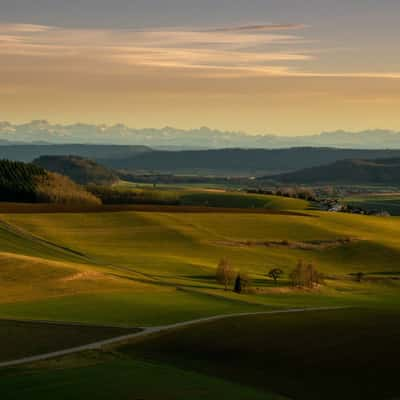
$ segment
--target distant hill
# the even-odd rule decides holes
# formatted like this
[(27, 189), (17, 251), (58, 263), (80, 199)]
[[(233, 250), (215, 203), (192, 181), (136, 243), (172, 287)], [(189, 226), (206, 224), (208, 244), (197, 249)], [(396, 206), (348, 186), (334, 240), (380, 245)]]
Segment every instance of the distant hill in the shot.
[(119, 178), (115, 172), (91, 160), (77, 156), (41, 156), (33, 161), (33, 163), (49, 171), (55, 172), (67, 176), (75, 182), (83, 185), (90, 184), (109, 185), (116, 182)]
[[(159, 129), (134, 129), (121, 124), (111, 125), (96, 125), (79, 123), (68, 125), (52, 124), (45, 120), (38, 120), (23, 124), (14, 124), (7, 122), (0, 122), (0, 139), (12, 142), (48, 143), (69, 144), (79, 143), (96, 144), (143, 145), (159, 149), (179, 150), (188, 149), (252, 148), (284, 148), (309, 146), (316, 147), (356, 148), (371, 149), (400, 148), (400, 132), (385, 130), (370, 130), (358, 132), (334, 131), (312, 135), (296, 136), (281, 136), (270, 134), (248, 134), (236, 131), (224, 131), (203, 127), (187, 130), (170, 127), (166, 127)], [(61, 154), (74, 154), (94, 158), (93, 154), (89, 155), (71, 152)], [(54, 153), (44, 153), (49, 155)]]
[(62, 175), (50, 172), (37, 165), (5, 160), (0, 160), (0, 201), (34, 203), (38, 202), (49, 203), (74, 204), (100, 204), (100, 200), (88, 192), (82, 187), (76, 184), (66, 177)]
[(278, 175), (273, 177), (276, 181), (287, 183), (302, 183), (315, 184), (319, 183), (340, 184), (400, 184), (400, 158), (392, 158), (390, 159), (362, 160), (358, 159), (337, 161), (328, 165), (304, 169), (291, 173)]
[(363, 150), (305, 147), (282, 149), (231, 149), (164, 151), (156, 150), (141, 146), (88, 145), (73, 144), (75, 145), (12, 145), (0, 146), (0, 158), (21, 161), (31, 161), (42, 156), (67, 156), (71, 155), (90, 159), (108, 168), (138, 174), (144, 173), (222, 176), (254, 176), (273, 175), (295, 171), (300, 169), (329, 164), (336, 161), (348, 159), (371, 159), (400, 158), (400, 150)]
[(326, 164), (345, 159), (371, 159), (400, 157), (400, 150), (362, 150), (319, 148), (292, 148), (271, 150), (259, 149), (230, 149), (186, 151), (155, 151), (142, 153), (132, 157), (115, 159), (104, 159), (101, 163), (112, 168), (138, 172), (148, 172), (182, 174), (218, 175), (239, 175), (256, 176), (283, 173)]
[(100, 160), (106, 158), (111, 158), (109, 159), (132, 157), (144, 152), (151, 151), (151, 149), (145, 146), (106, 145), (76, 144), (13, 144), (11, 145), (7, 144), (5, 145), (0, 145), (0, 159), (8, 159), (18, 161), (30, 162), (39, 157), (45, 155), (74, 155), (95, 160)]

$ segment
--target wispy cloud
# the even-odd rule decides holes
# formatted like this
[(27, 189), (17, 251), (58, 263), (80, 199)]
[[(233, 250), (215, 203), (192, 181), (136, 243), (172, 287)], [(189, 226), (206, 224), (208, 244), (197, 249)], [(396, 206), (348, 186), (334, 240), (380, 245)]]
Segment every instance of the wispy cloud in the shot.
[(48, 31), (52, 29), (52, 27), (43, 25), (27, 24), (6, 24), (2, 23), (4, 24), (0, 24), (0, 31), (2, 32), (23, 33), (35, 33)]
[(228, 27), (216, 28), (209, 31), (216, 32), (226, 32), (255, 31), (279, 31), (298, 30), (307, 28), (307, 25), (303, 24), (259, 24), (257, 25), (248, 25)]
[[(337, 71), (322, 72), (312, 63), (318, 60), (319, 52), (316, 46), (308, 46), (309, 50), (303, 50), (311, 41), (307, 40), (297, 32), (307, 27), (302, 24), (278, 24), (248, 25), (199, 30), (186, 28), (176, 29), (145, 29), (137, 30), (75, 29), (25, 24), (0, 24), (0, 54), (3, 58), (14, 57), (47, 58), (67, 69), (73, 64), (75, 69), (81, 65), (90, 72), (90, 68), (98, 70), (104, 65), (104, 70), (108, 75), (114, 64), (117, 68), (125, 67), (126, 74), (146, 68), (175, 71), (180, 70), (202, 77), (232, 78), (250, 76), (356, 78), (381, 78), (400, 79), (400, 72), (377, 73), (368, 71), (350, 72)], [(35, 61), (26, 64), (26, 68), (31, 68)]]

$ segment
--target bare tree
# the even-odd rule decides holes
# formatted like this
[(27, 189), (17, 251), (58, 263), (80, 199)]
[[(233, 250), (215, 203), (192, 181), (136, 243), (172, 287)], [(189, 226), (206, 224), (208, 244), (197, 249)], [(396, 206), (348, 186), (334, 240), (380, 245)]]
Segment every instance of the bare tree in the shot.
[(248, 291), (251, 287), (252, 282), (251, 281), (249, 274), (243, 272), (239, 275), (241, 276), (241, 281), (242, 291), (244, 292)]
[(280, 269), (278, 268), (274, 268), (269, 271), (268, 276), (273, 279), (275, 284), (277, 284), (277, 282), (280, 277), (283, 273), (284, 272)]
[(291, 272), (290, 277), (293, 286), (298, 287), (305, 287), (312, 288), (316, 285), (321, 284), (325, 281), (322, 273), (318, 272), (312, 263), (305, 265), (303, 264), (302, 260), (299, 260), (295, 269)]
[(225, 290), (228, 290), (228, 286), (232, 284), (235, 278), (235, 272), (226, 258), (224, 258), (219, 261), (219, 263), (217, 267), (216, 276), (217, 282), (225, 286)]
[(299, 287), (304, 286), (304, 271), (303, 261), (299, 260), (297, 264), (295, 269), (291, 272), (289, 276), (292, 282), (292, 286)]

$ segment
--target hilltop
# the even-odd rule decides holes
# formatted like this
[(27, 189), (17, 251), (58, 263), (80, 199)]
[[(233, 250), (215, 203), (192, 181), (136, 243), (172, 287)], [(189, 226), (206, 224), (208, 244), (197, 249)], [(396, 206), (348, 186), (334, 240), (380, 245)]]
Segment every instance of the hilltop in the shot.
[(68, 177), (56, 173), (48, 172), (43, 168), (34, 164), (27, 164), (19, 162), (4, 160), (0, 160), (0, 201), (34, 203), (38, 202), (47, 203), (78, 204), (100, 204), (100, 200), (80, 186), (71, 181)]
[(361, 159), (341, 160), (328, 165), (304, 169), (295, 172), (274, 176), (273, 178), (280, 182), (289, 183), (306, 183), (310, 184), (319, 183), (342, 184), (398, 184), (400, 179), (400, 158), (392, 158), (388, 159), (365, 160)]
[(116, 182), (119, 178), (115, 172), (99, 164), (94, 161), (77, 156), (41, 156), (33, 161), (33, 163), (49, 171), (56, 172), (61, 174), (67, 176), (75, 182), (83, 185), (90, 184), (108, 185)]
[(138, 173), (216, 176), (257, 176), (278, 174), (290, 172), (305, 168), (309, 168), (332, 163), (339, 160), (354, 159), (371, 159), (400, 158), (400, 150), (370, 150), (305, 147), (274, 149), (256, 149), (232, 148), (201, 150), (157, 150), (144, 146), (68, 144), (47, 145), (39, 144), (21, 144), (17, 145), (0, 145), (0, 158), (21, 161), (30, 162), (42, 156), (67, 156), (71, 155), (92, 160), (108, 168), (122, 170), (128, 173)]

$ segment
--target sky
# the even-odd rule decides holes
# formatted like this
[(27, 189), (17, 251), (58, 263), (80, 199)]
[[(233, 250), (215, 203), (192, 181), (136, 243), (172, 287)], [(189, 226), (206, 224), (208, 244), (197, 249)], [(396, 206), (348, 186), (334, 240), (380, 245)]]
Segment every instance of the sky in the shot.
[(400, 130), (400, 53), (398, 49), (400, 0), (93, 0), (0, 0), (0, 120), (23, 122), (33, 119), (46, 119), (52, 122), (123, 123), (135, 128), (171, 126), (181, 128), (192, 128), (203, 126), (225, 130), (292, 135), (303, 135), (339, 129), (355, 131), (378, 128)]

